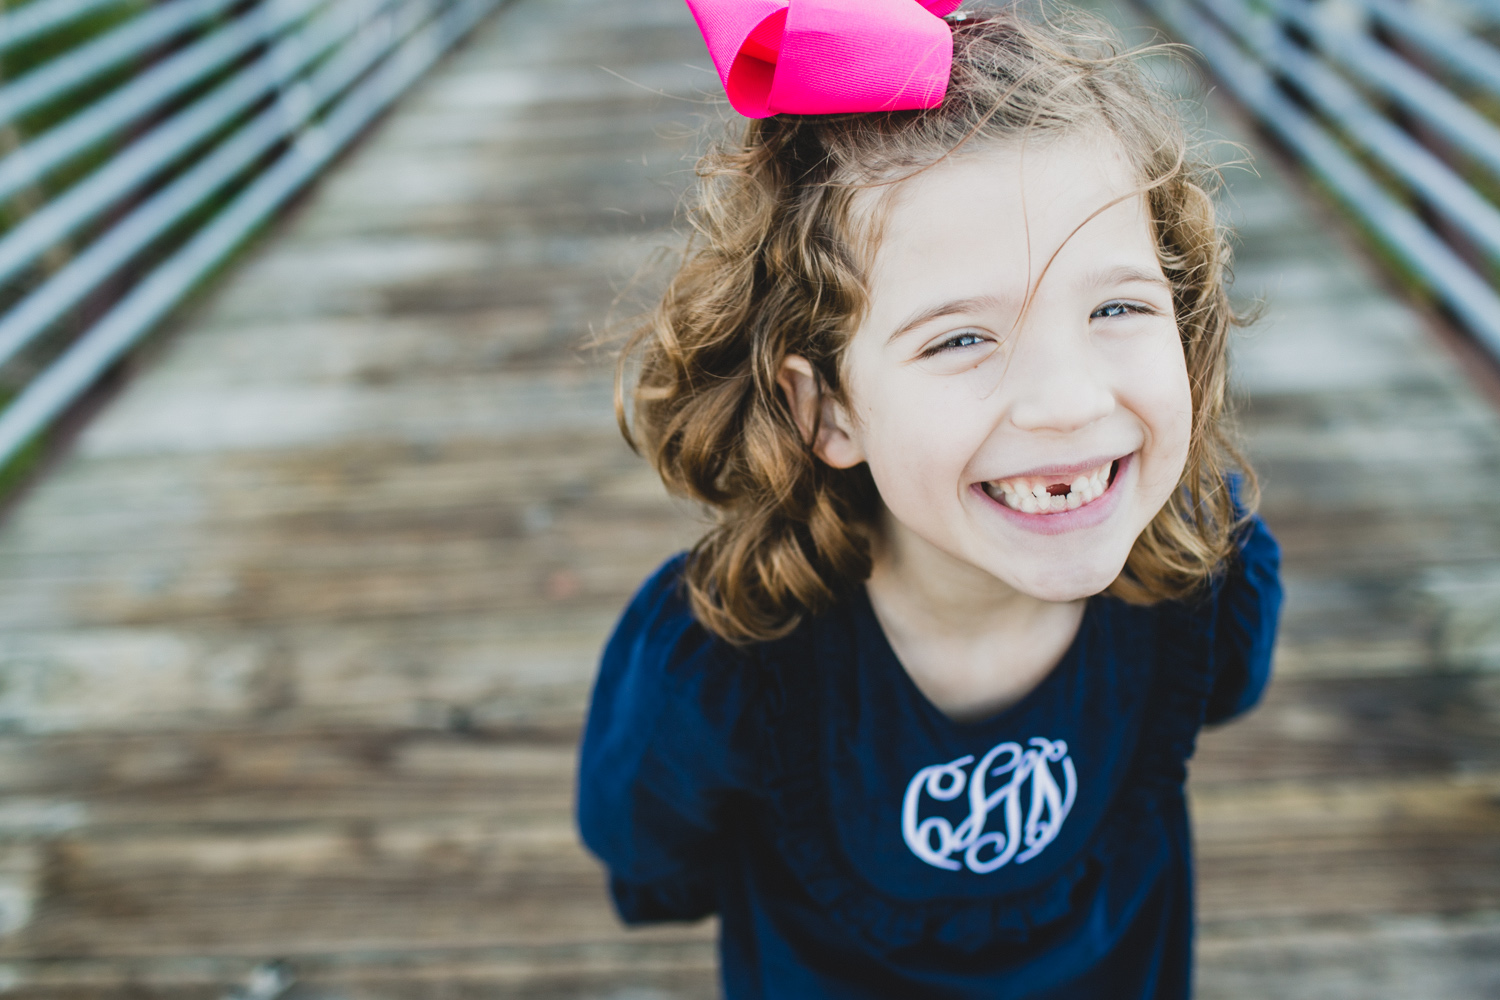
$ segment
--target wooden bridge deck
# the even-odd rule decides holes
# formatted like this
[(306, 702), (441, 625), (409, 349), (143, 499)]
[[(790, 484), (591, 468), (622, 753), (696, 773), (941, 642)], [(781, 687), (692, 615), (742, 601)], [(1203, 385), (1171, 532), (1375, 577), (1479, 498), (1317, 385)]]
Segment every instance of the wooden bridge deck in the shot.
[[(681, 999), (715, 994), (711, 926), (624, 933), (608, 910), (600, 873), (576, 843), (569, 815), (575, 740), (597, 649), (614, 613), (645, 571), (693, 535), (692, 515), (672, 505), (613, 430), (607, 365), (576, 347), (668, 228), (697, 117), (714, 80), (681, 0), (515, 0), (428, 80), (135, 370), (120, 393), (0, 523), (0, 994), (25, 998), (219, 998), (268, 958), (287, 959), (299, 980), (287, 996), (336, 1000), (502, 997)], [(1256, 148), (1260, 174), (1232, 173), (1232, 210), (1242, 230), (1237, 293), (1269, 300), (1268, 318), (1237, 349), (1250, 446), (1266, 479), (1265, 513), (1286, 547), (1289, 602), (1274, 688), (1257, 715), (1206, 738), (1192, 778), (1200, 868), (1202, 998), (1477, 998), (1500, 992), (1500, 420), (1414, 313), (1337, 237), (1337, 228), (1225, 109), (1212, 106), (1213, 127)]]

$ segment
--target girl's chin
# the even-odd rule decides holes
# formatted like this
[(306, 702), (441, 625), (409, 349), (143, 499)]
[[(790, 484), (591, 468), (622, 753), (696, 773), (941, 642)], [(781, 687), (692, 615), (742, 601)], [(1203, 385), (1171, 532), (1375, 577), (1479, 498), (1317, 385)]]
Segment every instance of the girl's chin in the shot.
[(1099, 594), (1112, 585), (1124, 568), (1132, 547), (1122, 539), (1094, 539), (1091, 544), (1069, 551), (1028, 552), (1009, 546), (1002, 552), (993, 552), (984, 562), (987, 571), (1012, 589), (1035, 599), (1055, 603), (1064, 603), (1080, 600)]
[(1008, 581), (1014, 589), (1034, 599), (1051, 603), (1067, 603), (1085, 599), (1101, 593), (1109, 587), (1119, 575), (1119, 569), (1114, 571), (1085, 574), (1062, 581), (1047, 578), (1043, 575), (1035, 576), (1028, 575), (1027, 579), (1012, 579)]

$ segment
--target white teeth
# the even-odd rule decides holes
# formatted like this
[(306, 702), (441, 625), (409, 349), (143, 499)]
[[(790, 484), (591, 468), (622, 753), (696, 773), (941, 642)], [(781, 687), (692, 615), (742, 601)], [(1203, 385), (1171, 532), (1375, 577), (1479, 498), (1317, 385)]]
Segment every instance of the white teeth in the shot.
[(1059, 484), (1055, 481), (1038, 481), (1029, 477), (1022, 477), (1016, 480), (993, 481), (984, 485), (991, 497), (1001, 501), (1010, 508), (1028, 513), (1042, 513), (1074, 510), (1099, 498), (1109, 487), (1108, 479), (1113, 463), (1108, 463), (1090, 473), (1077, 475), (1069, 485), (1069, 492), (1064, 495), (1053, 495), (1048, 488)]

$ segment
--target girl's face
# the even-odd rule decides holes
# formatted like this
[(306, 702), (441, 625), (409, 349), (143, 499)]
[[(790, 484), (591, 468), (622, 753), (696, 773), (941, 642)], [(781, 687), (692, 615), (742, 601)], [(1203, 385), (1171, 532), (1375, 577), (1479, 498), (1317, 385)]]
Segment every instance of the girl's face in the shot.
[[(1189, 383), (1169, 286), (1158, 262), (1144, 196), (1128, 194), (1138, 185), (1130, 165), (1112, 142), (1075, 135), (1025, 147), (995, 146), (956, 157), (899, 184), (883, 211), (883, 236), (872, 266), (869, 311), (841, 359), (849, 407), (826, 403), (816, 451), (838, 468), (866, 461), (890, 514), (885, 523), (905, 552), (928, 545), (1042, 601), (1070, 601), (1102, 591), (1117, 577), (1136, 539), (1178, 486), (1188, 452), (1192, 414)], [(798, 359), (792, 359), (782, 381), (794, 394)]]

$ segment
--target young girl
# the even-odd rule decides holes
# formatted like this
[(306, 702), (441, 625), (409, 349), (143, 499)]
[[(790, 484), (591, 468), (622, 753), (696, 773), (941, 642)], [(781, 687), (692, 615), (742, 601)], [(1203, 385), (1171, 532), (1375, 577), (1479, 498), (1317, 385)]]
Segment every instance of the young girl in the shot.
[(1252, 511), (1255, 481), (1230, 444), (1226, 423), (1227, 253), (1201, 173), (1190, 168), (1172, 107), (1100, 25), (1078, 14), (946, 13), (901, 0), (695, 0), (693, 7), (736, 108), (758, 118), (701, 162), (694, 241), (654, 316), (636, 333), (632, 436), (671, 488), (715, 510), (716, 527), (645, 581), (607, 645), (582, 746), (578, 811), (584, 839), (609, 868), (619, 913), (630, 923), (720, 916), (723, 989), (729, 998), (1177, 998), (1190, 994), (1192, 873), (1183, 781), (1198, 729), (1248, 709), (1266, 685), (1280, 597), (1277, 546)]

